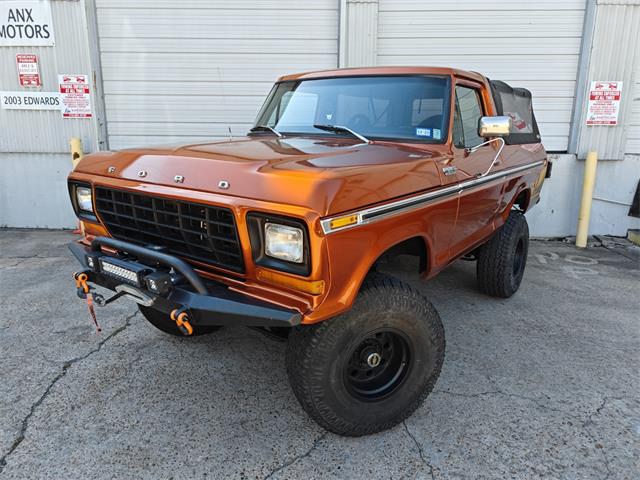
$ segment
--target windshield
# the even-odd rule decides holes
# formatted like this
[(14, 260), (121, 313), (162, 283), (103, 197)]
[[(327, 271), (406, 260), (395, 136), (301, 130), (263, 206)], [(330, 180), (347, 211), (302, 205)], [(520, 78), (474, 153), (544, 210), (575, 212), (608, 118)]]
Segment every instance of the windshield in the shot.
[(270, 127), (284, 134), (350, 135), (347, 132), (334, 131), (330, 133), (313, 125), (328, 125), (346, 127), (370, 139), (394, 139), (419, 142), (442, 143), (446, 141), (449, 109), (449, 78), (442, 76), (373, 76), (369, 77), (348, 77), (312, 80), (280, 82), (274, 86), (257, 118), (256, 125)]

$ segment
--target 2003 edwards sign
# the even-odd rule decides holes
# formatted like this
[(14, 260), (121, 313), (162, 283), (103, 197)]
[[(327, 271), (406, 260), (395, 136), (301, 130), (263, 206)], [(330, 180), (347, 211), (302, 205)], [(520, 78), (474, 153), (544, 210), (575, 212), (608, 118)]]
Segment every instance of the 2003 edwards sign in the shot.
[(61, 110), (61, 104), (60, 97), (58, 92), (37, 92), (16, 91), (12, 92), (0, 92), (0, 104), (4, 109), (21, 110)]
[(55, 44), (51, 9), (49, 0), (0, 0), (0, 46), (51, 46)]

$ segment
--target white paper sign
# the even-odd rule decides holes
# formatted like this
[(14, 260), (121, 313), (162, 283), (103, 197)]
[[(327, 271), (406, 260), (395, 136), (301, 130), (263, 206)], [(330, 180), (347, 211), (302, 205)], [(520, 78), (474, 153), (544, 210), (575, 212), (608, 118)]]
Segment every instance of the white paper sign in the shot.
[(588, 110), (586, 120), (586, 125), (591, 126), (596, 125), (613, 126), (618, 124), (618, 117), (623, 81), (592, 81), (589, 95)]
[(10, 0), (0, 0), (0, 46), (51, 46), (55, 44), (51, 7), (48, 0), (26, 0), (22, 1)]
[(0, 104), (3, 109), (20, 110), (60, 110), (60, 100), (58, 92), (38, 92), (16, 91), (0, 92)]
[(61, 100), (61, 105), (62, 113), (64, 118), (92, 118), (90, 95), (89, 75), (64, 74), (59, 76), (59, 89)]

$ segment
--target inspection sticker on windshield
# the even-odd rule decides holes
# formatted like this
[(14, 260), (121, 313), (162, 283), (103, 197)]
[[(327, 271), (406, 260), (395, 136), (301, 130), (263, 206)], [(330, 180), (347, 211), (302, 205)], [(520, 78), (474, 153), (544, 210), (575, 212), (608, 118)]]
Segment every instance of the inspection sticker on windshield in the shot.
[(431, 138), (432, 136), (432, 129), (426, 128), (416, 128), (416, 136), (419, 136)]
[(433, 132), (433, 138), (437, 140), (440, 140), (441, 138), (441, 130), (439, 129), (435, 129), (434, 127)]

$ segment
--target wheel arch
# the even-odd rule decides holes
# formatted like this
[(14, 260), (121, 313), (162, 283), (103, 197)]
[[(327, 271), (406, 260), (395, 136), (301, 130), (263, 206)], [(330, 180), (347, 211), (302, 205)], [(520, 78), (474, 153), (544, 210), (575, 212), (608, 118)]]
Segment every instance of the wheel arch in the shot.
[[(425, 277), (436, 267), (436, 257), (429, 231), (429, 225), (422, 217), (415, 221), (406, 221), (398, 228), (372, 228), (368, 225), (364, 225), (360, 228), (351, 229), (328, 236), (328, 256), (340, 255), (341, 261), (332, 262), (331, 277), (327, 293), (321, 304), (308, 314), (304, 323), (314, 323), (334, 317), (351, 308), (369, 274), (376, 271), (376, 265), (386, 256), (408, 253), (415, 255), (420, 259), (418, 273)], [(359, 254), (345, 256), (342, 252), (347, 251), (356, 247)]]
[(523, 188), (516, 194), (513, 201), (510, 206), (509, 210), (515, 206), (517, 206), (520, 211), (525, 212), (529, 209), (531, 198), (531, 192), (530, 188)]
[(525, 183), (521, 183), (518, 188), (513, 190), (515, 192), (508, 201), (505, 197), (503, 205), (506, 207), (500, 213), (498, 218), (500, 221), (496, 227), (498, 227), (505, 223), (511, 211), (515, 207), (523, 213), (527, 211), (530, 205), (531, 197), (531, 190)]
[(368, 270), (367, 275), (376, 269), (380, 262), (390, 258), (396, 257), (400, 255), (409, 255), (418, 257), (419, 261), (418, 268), (418, 274), (425, 274), (428, 270), (430, 264), (428, 242), (425, 236), (418, 235), (408, 237), (389, 246), (383, 251), (378, 256), (371, 264)]

